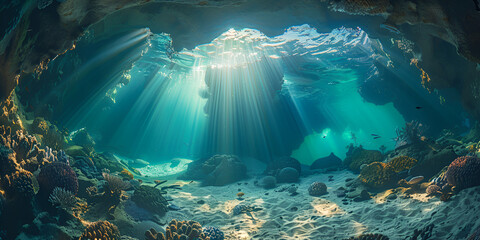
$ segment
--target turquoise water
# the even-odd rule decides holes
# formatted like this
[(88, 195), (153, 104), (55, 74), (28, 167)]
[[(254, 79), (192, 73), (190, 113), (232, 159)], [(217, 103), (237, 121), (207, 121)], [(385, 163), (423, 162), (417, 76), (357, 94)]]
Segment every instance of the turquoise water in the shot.
[[(415, 103), (419, 98), (431, 107), (444, 110), (435, 95), (422, 88), (418, 79), (418, 70), (412, 67), (407, 71), (395, 67), (379, 42), (371, 39), (362, 29), (337, 28), (328, 33), (320, 33), (308, 25), (288, 27), (280, 36), (267, 36), (255, 29), (230, 29), (208, 43), (199, 45), (193, 49), (173, 50), (172, 45), (173, 41), (167, 33), (153, 33), (148, 29), (142, 29), (116, 37), (114, 42), (86, 37), (79, 42), (78, 58), (86, 58), (82, 53), (82, 44), (89, 46), (97, 44), (100, 49), (109, 49), (92, 53), (93, 57), (84, 62), (72, 79), (87, 81), (95, 77), (109, 79), (87, 97), (82, 98), (83, 91), (73, 90), (72, 102), (80, 102), (80, 108), (72, 107), (74, 114), (63, 120), (72, 129), (86, 127), (96, 140), (98, 148), (119, 153), (134, 159), (141, 158), (151, 162), (162, 162), (176, 157), (193, 159), (206, 158), (215, 154), (233, 154), (243, 157), (251, 157), (266, 161), (282, 156), (289, 155), (308, 165), (316, 159), (334, 153), (341, 158), (345, 156), (347, 144), (361, 145), (368, 149), (393, 149), (395, 145), (396, 130), (416, 116)], [(407, 119), (392, 102), (374, 103), (365, 100), (361, 92), (362, 88), (384, 82), (384, 76), (378, 72), (385, 69), (398, 75), (415, 96), (406, 96), (402, 102), (412, 106)]]

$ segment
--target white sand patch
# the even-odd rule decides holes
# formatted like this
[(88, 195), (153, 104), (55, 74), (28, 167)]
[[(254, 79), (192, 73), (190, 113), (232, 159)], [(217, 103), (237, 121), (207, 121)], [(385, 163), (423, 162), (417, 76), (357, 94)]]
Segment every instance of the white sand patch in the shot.
[(164, 177), (178, 174), (186, 170), (188, 166), (188, 164), (193, 161), (189, 159), (180, 158), (176, 158), (169, 162), (160, 164), (152, 165), (148, 165), (144, 167), (136, 169), (144, 176), (155, 177)]
[[(412, 198), (405, 199), (400, 197), (394, 200), (386, 200), (387, 193), (380, 193), (373, 199), (361, 202), (348, 201), (346, 206), (343, 199), (336, 196), (333, 191), (344, 185), (347, 178), (354, 178), (358, 176), (348, 171), (341, 171), (328, 173), (312, 175), (301, 179), (298, 185), (298, 195), (292, 197), (286, 192), (274, 192), (283, 186), (291, 184), (281, 185), (274, 189), (266, 190), (254, 185), (255, 178), (221, 187), (210, 186), (201, 188), (198, 182), (182, 182), (182, 189), (168, 192), (174, 204), (181, 207), (181, 211), (170, 211), (163, 219), (168, 222), (173, 218), (184, 220), (191, 219), (199, 222), (205, 226), (218, 226), (226, 235), (226, 239), (344, 239), (364, 233), (381, 233), (392, 239), (404, 239), (411, 236), (415, 229), (421, 229), (430, 224), (434, 224), (433, 235), (431, 239), (464, 239), (474, 228), (479, 226), (478, 212), (480, 212), (480, 187), (464, 190), (447, 202), (441, 202), (438, 198), (426, 197), (426, 194), (412, 194)], [(313, 197), (308, 194), (308, 186), (314, 181), (321, 181), (327, 185), (329, 193), (320, 197)], [(255, 207), (261, 209), (249, 215), (243, 213), (233, 217), (232, 210), (239, 203)], [(244, 200), (238, 200), (236, 194), (240, 191), (245, 193)], [(333, 181), (328, 181), (328, 175), (333, 175)]]

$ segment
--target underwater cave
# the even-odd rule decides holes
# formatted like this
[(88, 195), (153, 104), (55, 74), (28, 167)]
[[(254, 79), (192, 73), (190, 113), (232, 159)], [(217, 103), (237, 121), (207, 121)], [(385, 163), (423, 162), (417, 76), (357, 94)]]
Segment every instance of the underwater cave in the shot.
[(480, 124), (480, 87), (480, 8), (476, 0), (457, 3), (443, 1), (331, 0), (310, 1), (264, 0), (169, 1), (119, 0), (38, 0), (34, 1), (5, 1), (0, 8), (2, 38), (0, 42), (0, 154), (0, 239), (290, 239), (480, 239)]

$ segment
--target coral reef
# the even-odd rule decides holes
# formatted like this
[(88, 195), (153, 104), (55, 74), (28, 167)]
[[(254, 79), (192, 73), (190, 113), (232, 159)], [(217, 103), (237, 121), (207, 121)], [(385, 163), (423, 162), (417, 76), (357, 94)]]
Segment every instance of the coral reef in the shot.
[(456, 159), (450, 164), (447, 170), (446, 176), (448, 183), (458, 188), (459, 189), (463, 189), (480, 185), (480, 159), (476, 157), (470, 156), (464, 156)]
[(224, 234), (219, 228), (211, 226), (208, 226), (203, 228), (203, 232), (205, 236), (210, 238), (210, 240), (224, 240)]
[(374, 162), (378, 162), (382, 161), (383, 157), (382, 153), (380, 151), (374, 150), (368, 150), (362, 149), (364, 148), (360, 146), (349, 150), (347, 153), (347, 157), (345, 159), (343, 163), (351, 170), (355, 172), (359, 172), (360, 171), (360, 167), (364, 164), (369, 164)]
[(317, 159), (311, 164), (310, 169), (329, 169), (338, 168), (342, 166), (342, 160), (339, 158), (332, 152), (329, 156)]
[(165, 229), (165, 234), (158, 232), (153, 228), (146, 232), (145, 235), (147, 240), (173, 240), (177, 239), (182, 240), (207, 240), (211, 239), (202, 232), (202, 226), (198, 222), (192, 221), (178, 221), (173, 219)]
[(166, 200), (163, 196), (160, 190), (153, 187), (147, 186), (142, 185), (135, 190), (131, 199), (135, 202), (138, 206), (160, 215), (164, 215), (168, 211), (167, 206), (168, 204)]
[(93, 240), (97, 239), (108, 240), (119, 240), (120, 238), (120, 233), (117, 227), (111, 223), (107, 221), (99, 221), (90, 224), (87, 227), (84, 231), (79, 240)]
[(0, 126), (3, 126), (10, 129), (14, 132), (18, 130), (20, 130), (24, 128), (23, 124), (18, 114), (18, 108), (14, 100), (16, 95), (14, 94), (10, 94), (8, 98), (3, 101), (0, 102)]
[(53, 162), (53, 163), (43, 166), (38, 176), (38, 181), (40, 185), (40, 190), (44, 192), (47, 196), (50, 195), (55, 188), (58, 187), (62, 188), (75, 194), (78, 192), (78, 180), (76, 174), (70, 166), (64, 163), (60, 162)]
[(246, 167), (244, 163), (236, 156), (232, 155), (215, 155), (211, 157), (211, 158), (204, 162), (201, 169), (206, 176), (203, 182), (204, 185), (222, 186), (231, 183), (238, 181), (246, 177)]
[(112, 154), (105, 152), (104, 153), (98, 154), (93, 154), (92, 162), (93, 162), (97, 170), (98, 169), (107, 169), (111, 171), (112, 172), (121, 172), (124, 168), (117, 160)]
[(281, 169), (276, 176), (277, 182), (282, 183), (293, 183), (298, 181), (299, 177), (299, 172), (295, 169), (291, 167), (287, 167), (282, 169)]
[(308, 189), (309, 195), (314, 196), (318, 196), (323, 195), (327, 193), (327, 187), (324, 183), (320, 182), (313, 182), (309, 187)]
[(394, 182), (395, 172), (392, 167), (388, 164), (381, 162), (373, 162), (362, 169), (360, 174), (358, 178), (364, 184), (369, 187), (375, 188), (379, 188), (387, 186)]
[(130, 183), (123, 180), (119, 177), (107, 173), (103, 173), (103, 176), (106, 182), (105, 188), (105, 192), (108, 192), (109, 194), (116, 195), (120, 195), (122, 191), (126, 190), (131, 187)]
[(417, 164), (418, 160), (405, 156), (398, 156), (389, 161), (388, 164), (392, 169), (394, 172), (398, 173), (410, 169)]

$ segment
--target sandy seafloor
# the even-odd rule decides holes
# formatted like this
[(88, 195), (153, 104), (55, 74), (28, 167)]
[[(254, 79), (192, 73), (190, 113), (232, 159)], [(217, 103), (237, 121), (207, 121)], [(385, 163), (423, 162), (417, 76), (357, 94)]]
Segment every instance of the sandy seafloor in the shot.
[[(425, 193), (419, 194), (413, 194), (411, 198), (403, 198), (399, 197), (393, 200), (386, 200), (383, 193), (379, 193), (370, 200), (355, 202), (349, 199), (346, 206), (340, 197), (332, 192), (340, 187), (345, 186), (346, 179), (358, 176), (346, 170), (333, 172), (319, 173), (299, 178), (297, 195), (291, 196), (287, 191), (277, 192), (283, 187), (293, 184), (278, 184), (276, 188), (267, 190), (255, 185), (256, 177), (221, 187), (213, 186), (202, 187), (199, 182), (169, 180), (167, 184), (182, 184), (182, 190), (170, 190), (167, 197), (173, 199), (172, 203), (181, 208), (177, 211), (170, 211), (163, 217), (155, 222), (165, 223), (173, 219), (198, 221), (204, 226), (217, 226), (225, 233), (227, 239), (344, 239), (364, 233), (381, 233), (392, 239), (408, 239), (412, 236), (415, 229), (422, 229), (428, 225), (434, 224), (432, 239), (465, 239), (473, 230), (480, 226), (480, 187), (463, 190), (448, 202), (443, 202), (437, 197), (427, 197)], [(308, 194), (308, 187), (314, 180), (326, 183), (329, 193), (319, 197), (313, 197)], [(253, 212), (251, 216), (243, 213), (233, 217), (232, 210), (239, 203), (260, 208), (261, 210)], [(238, 200), (236, 194), (240, 191), (245, 193), (244, 200)], [(142, 227), (146, 229), (156, 224), (140, 223)], [(333, 181), (329, 181), (329, 176), (333, 176)], [(147, 178), (144, 182), (152, 182)], [(123, 226), (119, 226), (121, 233)]]

